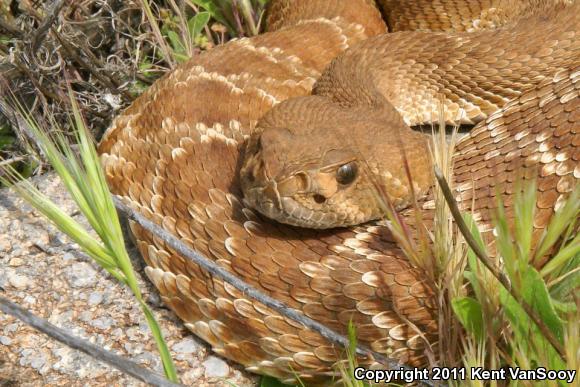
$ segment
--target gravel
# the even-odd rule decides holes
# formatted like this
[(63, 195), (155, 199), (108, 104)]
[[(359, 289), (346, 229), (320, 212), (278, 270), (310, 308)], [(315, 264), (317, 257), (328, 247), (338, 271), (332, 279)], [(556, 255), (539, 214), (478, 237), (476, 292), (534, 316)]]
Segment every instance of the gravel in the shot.
[[(0, 294), (73, 334), (136, 361), (145, 367), (163, 373), (157, 349), (140, 309), (129, 290), (118, 283), (102, 269), (77, 251), (77, 246), (9, 190), (0, 190)], [(15, 318), (0, 313), (0, 385), (31, 386), (46, 385), (139, 386), (143, 384), (79, 352), (46, 337)], [(187, 385), (204, 386), (255, 386), (257, 378), (213, 355), (207, 345), (188, 332), (176, 316), (162, 305), (156, 291), (146, 279), (142, 272), (138, 272), (138, 280), (144, 299), (153, 301), (150, 305), (169, 344), (181, 381)], [(77, 214), (76, 208), (55, 176), (49, 174), (34, 179), (37, 186), (73, 218), (88, 228), (86, 220)]]

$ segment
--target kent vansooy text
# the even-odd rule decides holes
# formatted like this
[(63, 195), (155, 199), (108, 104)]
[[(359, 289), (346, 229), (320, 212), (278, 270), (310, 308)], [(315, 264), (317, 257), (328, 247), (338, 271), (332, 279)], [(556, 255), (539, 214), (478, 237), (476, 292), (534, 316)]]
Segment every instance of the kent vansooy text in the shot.
[(354, 377), (359, 380), (371, 381), (375, 383), (385, 382), (386, 383), (401, 381), (408, 383), (421, 380), (476, 380), (487, 381), (494, 380), (498, 381), (503, 380), (538, 381), (564, 381), (571, 384), (575, 379), (576, 375), (576, 370), (549, 370), (543, 367), (530, 370), (522, 369), (518, 367), (507, 367), (499, 369), (486, 369), (482, 367), (473, 367), (468, 369), (461, 367), (450, 368), (446, 367), (436, 367), (429, 369), (408, 369), (402, 368), (395, 370), (374, 370), (357, 367), (354, 372)]

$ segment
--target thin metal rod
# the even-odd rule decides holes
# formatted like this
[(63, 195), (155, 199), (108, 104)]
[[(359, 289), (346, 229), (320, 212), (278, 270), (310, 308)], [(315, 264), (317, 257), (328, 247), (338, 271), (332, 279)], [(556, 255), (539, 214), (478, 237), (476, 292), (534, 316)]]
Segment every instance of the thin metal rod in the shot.
[[(247, 296), (277, 311), (281, 314), (293, 320), (318, 333), (329, 341), (346, 348), (350, 345), (348, 338), (332, 330), (326, 326), (306, 316), (298, 310), (294, 309), (254, 288), (211, 260), (203, 256), (190, 248), (173, 235), (148, 219), (122, 202), (119, 196), (113, 196), (113, 200), (117, 209), (123, 213), (130, 219), (136, 222), (143, 228), (159, 238), (183, 257), (198, 265), (211, 274), (233, 286)], [(361, 345), (357, 345), (356, 353), (362, 356), (372, 356), (376, 361), (393, 369), (413, 370), (411, 368)], [(431, 380), (420, 380), (425, 386), (436, 386)]]
[(172, 387), (183, 386), (180, 384), (176, 384), (130, 360), (103, 349), (83, 339), (71, 335), (64, 330), (33, 314), (6, 298), (0, 296), (0, 311), (17, 318), (41, 332), (58, 341), (72, 348), (80, 351), (92, 357), (117, 369), (122, 372), (150, 385), (162, 387)]

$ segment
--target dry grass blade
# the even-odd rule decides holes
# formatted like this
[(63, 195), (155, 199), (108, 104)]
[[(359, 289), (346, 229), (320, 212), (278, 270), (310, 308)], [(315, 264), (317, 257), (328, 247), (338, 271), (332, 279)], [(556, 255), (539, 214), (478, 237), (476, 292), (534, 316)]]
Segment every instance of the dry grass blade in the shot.
[(170, 68), (174, 68), (176, 66), (176, 62), (171, 52), (172, 52), (169, 46), (162, 35), (161, 30), (159, 26), (158, 21), (154, 14), (149, 0), (140, 0), (143, 9), (153, 31), (154, 36), (159, 49), (164, 59), (168, 64)]
[(20, 157), (16, 157), (9, 159), (0, 161), (0, 167), (5, 166), (19, 162), (27, 159), (27, 158), (22, 156)]
[(33, 51), (37, 51), (40, 45), (42, 40), (46, 35), (51, 28), (52, 24), (56, 21), (59, 13), (62, 9), (66, 3), (66, 0), (55, 0), (52, 4), (47, 17), (43, 21), (36, 31), (32, 39), (32, 47)]
[[(466, 264), (466, 252), (464, 242), (453, 222), (453, 218), (448, 207), (442, 190), (434, 179), (433, 197), (435, 209), (431, 236), (432, 242), (432, 280), (437, 289), (439, 304), (439, 323), (440, 359), (446, 364), (455, 364), (460, 355), (460, 339), (461, 327), (452, 307), (454, 299), (465, 295), (465, 289), (463, 281)], [(458, 126), (454, 128), (448, 142), (446, 130), (444, 104), (441, 100), (437, 105), (439, 109), (437, 115), (439, 119), (437, 127), (432, 126), (430, 150), (432, 164), (442, 172), (447, 180), (452, 184), (453, 168), (453, 157), (457, 140)]]

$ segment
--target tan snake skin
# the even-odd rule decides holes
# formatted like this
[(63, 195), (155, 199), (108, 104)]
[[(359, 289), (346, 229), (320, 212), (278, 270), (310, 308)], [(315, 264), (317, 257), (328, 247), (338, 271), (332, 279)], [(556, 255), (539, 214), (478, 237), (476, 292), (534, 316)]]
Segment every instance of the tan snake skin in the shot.
[[(318, 231), (287, 226), (265, 219), (243, 205), (238, 173), (245, 140), (260, 118), (276, 104), (289, 98), (308, 95), (326, 66), (344, 50), (386, 30), (380, 15), (370, 0), (274, 1), (269, 27), (271, 32), (249, 39), (236, 40), (198, 56), (154, 84), (115, 121), (98, 147), (112, 192), (124, 196), (128, 204), (255, 287), (343, 334), (350, 319), (356, 323), (359, 343), (410, 365), (428, 366), (427, 357), (437, 358), (438, 325), (435, 297), (422, 272), (412, 267), (382, 221), (347, 228)], [(505, 91), (504, 97), (491, 100), (504, 108), (493, 113), (485, 106), (483, 115), (492, 113), (462, 141), (455, 155), (454, 177), (460, 200), (468, 210), (473, 196), (476, 214), (486, 228), (497, 191), (506, 195), (507, 214), (513, 214), (511, 194), (516, 176), (538, 177), (538, 209), (534, 224), (540, 233), (551, 214), (580, 178), (579, 94), (580, 78), (577, 5), (562, 36), (552, 39), (542, 38), (541, 58), (551, 57), (563, 51), (576, 53), (551, 73), (546, 59), (523, 58), (539, 66), (523, 77), (531, 83), (538, 82), (527, 90)], [(148, 267), (147, 272), (163, 298), (192, 331), (212, 345), (214, 351), (253, 370), (291, 381), (298, 374), (308, 385), (335, 374), (332, 366), (343, 353), (317, 334), (254, 301), (174, 253), (158, 240), (133, 224), (132, 228)], [(469, 1), (488, 16), (494, 1)], [(501, 49), (494, 41), (479, 45), (491, 53)], [(425, 218), (433, 217), (432, 202), (423, 203)], [(402, 218), (413, 224), (412, 210), (403, 211)], [(449, 66), (463, 72), (459, 59), (449, 62)], [(452, 8), (462, 2), (438, 0)], [(372, 365), (374, 359), (360, 359), (361, 364)], [(456, 83), (450, 79), (447, 89), (452, 90)], [(506, 63), (499, 72), (512, 71)], [(489, 55), (489, 63), (497, 63), (495, 56)], [(504, 87), (501, 81), (488, 87)], [(440, 52), (432, 46), (428, 52)]]

